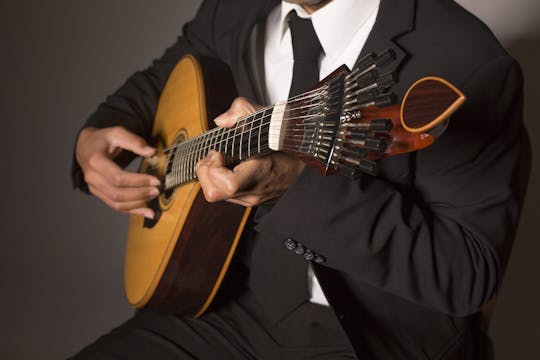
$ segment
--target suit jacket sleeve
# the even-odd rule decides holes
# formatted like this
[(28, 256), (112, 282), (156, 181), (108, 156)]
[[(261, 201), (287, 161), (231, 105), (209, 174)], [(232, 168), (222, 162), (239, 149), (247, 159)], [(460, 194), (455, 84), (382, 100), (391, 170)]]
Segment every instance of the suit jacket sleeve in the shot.
[[(195, 18), (184, 26), (182, 35), (173, 46), (167, 49), (163, 56), (155, 60), (150, 67), (133, 75), (113, 94), (108, 97), (89, 118), (82, 128), (91, 127), (102, 128), (114, 126), (122, 126), (148, 140), (151, 133), (154, 115), (156, 111), (159, 97), (167, 79), (180, 58), (187, 54), (201, 55), (211, 57), (217, 57), (214, 52), (215, 34), (215, 15), (220, 2), (213, 0), (203, 2)], [(87, 187), (80, 167), (73, 156), (71, 176), (72, 175), (73, 186), (87, 192)]]
[(457, 316), (474, 313), (495, 294), (501, 278), (501, 255), (504, 242), (513, 236), (518, 216), (517, 193), (513, 182), (519, 155), (519, 147), (522, 130), (522, 78), (519, 65), (508, 56), (501, 56), (478, 68), (459, 86), (468, 98), (466, 105), (453, 117), (447, 130), (433, 146), (413, 154), (409, 184), (404, 186), (381, 177), (364, 176), (358, 181), (351, 181), (340, 175), (322, 177), (308, 168), (257, 226), (257, 230), (277, 242), (292, 238), (326, 258), (324, 265), (336, 269), (350, 278), (371, 285), (412, 301)]

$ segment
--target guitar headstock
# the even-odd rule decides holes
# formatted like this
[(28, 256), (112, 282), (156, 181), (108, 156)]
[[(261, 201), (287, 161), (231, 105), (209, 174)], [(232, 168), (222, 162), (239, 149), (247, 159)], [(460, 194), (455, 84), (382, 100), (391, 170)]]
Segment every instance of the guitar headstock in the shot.
[[(381, 73), (380, 68), (392, 61), (394, 57), (391, 50), (378, 55), (370, 54), (360, 62), (360, 66), (352, 72), (337, 71), (328, 77), (316, 89), (325, 94), (320, 96), (317, 101), (325, 103), (310, 114), (304, 115), (302, 122), (290, 122), (286, 128), (286, 132), (294, 132), (295, 144), (302, 143), (286, 150), (291, 151), (301, 158), (309, 165), (316, 168), (324, 175), (330, 174), (338, 171), (352, 178), (357, 178), (362, 173), (376, 175), (378, 171), (376, 160), (385, 157), (419, 150), (432, 144), (445, 129), (449, 118), (465, 102), (465, 97), (461, 91), (444, 79), (436, 77), (425, 77), (415, 82), (408, 90), (401, 104), (391, 105), (395, 100), (394, 96), (387, 91), (395, 81), (394, 73)], [(288, 105), (292, 110), (306, 107), (298, 104)], [(303, 139), (298, 139), (299, 129), (303, 129)]]

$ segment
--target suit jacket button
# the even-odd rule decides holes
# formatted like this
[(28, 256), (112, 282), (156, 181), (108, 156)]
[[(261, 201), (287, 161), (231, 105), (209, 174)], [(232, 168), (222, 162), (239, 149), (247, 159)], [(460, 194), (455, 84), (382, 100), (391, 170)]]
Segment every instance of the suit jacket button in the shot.
[(301, 255), (304, 254), (305, 250), (306, 250), (304, 246), (300, 244), (297, 244), (297, 246), (294, 250), (294, 251), (297, 255)]
[(321, 264), (325, 262), (325, 258), (317, 254), (315, 254), (313, 260), (315, 262)]
[(314, 256), (314, 253), (310, 250), (306, 250), (304, 254), (303, 255), (306, 260), (309, 261), (313, 260)]
[(284, 242), (284, 246), (289, 250), (293, 250), (297, 247), (297, 243), (293, 240), (289, 238)]

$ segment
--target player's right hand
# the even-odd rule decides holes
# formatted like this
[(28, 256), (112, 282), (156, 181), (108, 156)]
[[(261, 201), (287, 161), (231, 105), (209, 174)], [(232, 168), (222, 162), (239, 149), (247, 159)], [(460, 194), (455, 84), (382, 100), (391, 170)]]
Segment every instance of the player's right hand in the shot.
[(105, 202), (108, 206), (117, 211), (144, 216), (148, 218), (154, 218), (154, 212), (146, 206), (148, 201), (158, 196), (160, 182), (156, 177), (146, 174), (136, 173), (125, 171), (112, 160), (124, 149), (143, 157), (150, 157), (154, 155), (156, 150), (148, 145), (145, 140), (120, 126), (101, 129), (91, 128), (84, 128), (79, 135), (76, 146), (76, 158), (84, 174), (84, 178), (88, 185), (90, 192)]

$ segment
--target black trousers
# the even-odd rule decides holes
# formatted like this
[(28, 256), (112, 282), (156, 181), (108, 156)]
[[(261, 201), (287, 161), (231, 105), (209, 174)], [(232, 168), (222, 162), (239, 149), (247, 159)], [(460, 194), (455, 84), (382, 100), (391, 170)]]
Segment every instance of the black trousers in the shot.
[(270, 323), (254, 296), (248, 290), (234, 300), (229, 300), (217, 306), (198, 319), (184, 318), (148, 311), (138, 311), (133, 318), (100, 338), (71, 359), (77, 360), (90, 359), (96, 360), (181, 359), (319, 359), (357, 359), (342, 329), (330, 308), (312, 303), (304, 303), (278, 323)]

